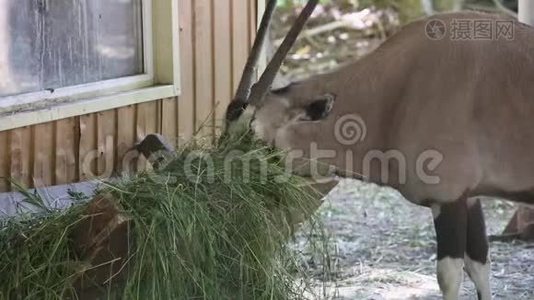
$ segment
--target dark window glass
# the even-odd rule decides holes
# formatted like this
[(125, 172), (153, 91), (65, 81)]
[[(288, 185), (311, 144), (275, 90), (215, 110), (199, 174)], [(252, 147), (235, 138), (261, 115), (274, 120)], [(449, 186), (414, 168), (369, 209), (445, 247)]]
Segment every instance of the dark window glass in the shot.
[(49, 89), (53, 89), (143, 73), (142, 16), (141, 0), (0, 0), (0, 96), (12, 95)]

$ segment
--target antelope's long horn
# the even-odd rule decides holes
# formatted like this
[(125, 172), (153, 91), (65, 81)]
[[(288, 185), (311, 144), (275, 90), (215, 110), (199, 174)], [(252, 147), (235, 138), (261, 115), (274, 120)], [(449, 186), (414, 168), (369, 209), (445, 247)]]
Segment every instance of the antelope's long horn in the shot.
[(277, 0), (269, 0), (267, 4), (266, 9), (263, 16), (252, 48), (248, 58), (234, 98), (234, 100), (246, 101), (248, 99), (254, 78), (254, 73), (257, 67), (261, 51), (268, 35), (268, 30), (270, 26), (275, 9)]
[(251, 104), (256, 104), (262, 101), (267, 93), (268, 93), (277, 73), (290, 50), (294, 44), (298, 36), (320, 0), (309, 0), (286, 36), (257, 83), (253, 85), (249, 98), (247, 102)]
[(252, 49), (248, 59), (235, 96), (229, 105), (226, 112), (226, 123), (236, 120), (242, 113), (249, 103), (256, 103), (262, 100), (268, 91), (280, 67), (303, 27), (317, 5), (319, 0), (309, 0), (275, 54), (258, 82), (253, 85), (254, 73), (263, 46), (267, 37), (267, 32), (271, 22), (274, 11), (276, 7), (276, 0), (269, 0), (264, 14)]
[(226, 121), (232, 121), (237, 119), (245, 107), (250, 94), (254, 79), (254, 73), (257, 67), (261, 51), (267, 38), (268, 32), (276, 6), (277, 0), (269, 0), (267, 4), (257, 33), (255, 38), (254, 43), (248, 58), (235, 95), (227, 109), (226, 114)]

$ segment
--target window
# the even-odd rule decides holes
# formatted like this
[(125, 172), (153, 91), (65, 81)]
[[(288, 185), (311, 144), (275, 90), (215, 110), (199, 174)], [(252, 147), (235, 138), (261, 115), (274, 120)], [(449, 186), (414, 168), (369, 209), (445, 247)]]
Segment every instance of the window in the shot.
[[(117, 107), (130, 104), (178, 95), (179, 90), (178, 37), (178, 7), (176, 0), (0, 0), (0, 130)], [(37, 120), (33, 117), (23, 122), (21, 115), (41, 110)], [(112, 95), (112, 101), (104, 101), (103, 97)], [(121, 99), (116, 96), (122, 93), (127, 98)], [(9, 119), (15, 113), (18, 118)]]

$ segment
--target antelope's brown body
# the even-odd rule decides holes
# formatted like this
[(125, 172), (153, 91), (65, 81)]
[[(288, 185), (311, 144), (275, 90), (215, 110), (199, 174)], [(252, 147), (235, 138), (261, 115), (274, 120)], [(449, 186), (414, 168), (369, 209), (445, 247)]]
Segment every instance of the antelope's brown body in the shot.
[[(447, 202), (454, 201), (467, 192), (469, 196), (482, 194), (504, 196), (514, 200), (534, 202), (534, 29), (514, 21), (514, 40), (502, 38), (487, 40), (453, 40), (452, 31), (440, 40), (432, 40), (425, 33), (426, 19), (409, 25), (368, 56), (337, 71), (296, 83), (277, 94), (269, 94), (256, 111), (254, 123), (260, 137), (280, 148), (290, 150), (301, 149), (309, 154), (311, 143), (316, 143), (319, 149), (335, 150), (337, 156), (321, 160), (335, 167), (341, 175), (350, 166), (352, 173), (368, 176), (371, 181), (396, 187), (409, 200), (419, 204), (428, 201)], [(399, 184), (397, 165), (393, 164), (388, 168), (389, 182), (381, 182), (380, 168), (372, 168), (370, 174), (363, 174), (363, 158), (373, 150), (384, 151), (397, 150), (405, 156), (407, 172), (406, 184)], [(336, 122), (345, 115), (358, 115), (364, 120), (367, 131), (366, 138), (350, 145), (341, 144), (336, 133)], [(422, 152), (433, 149), (443, 154), (443, 159), (433, 173), (440, 179), (438, 184), (425, 184), (416, 173), (416, 161)], [(294, 117), (318, 96), (327, 93), (335, 94), (334, 106), (326, 118), (315, 121), (302, 120)], [(493, 15), (477, 13), (457, 13), (439, 16), (449, 29), (453, 20), (487, 20), (495, 23), (499, 18)], [(354, 152), (352, 164), (347, 161), (346, 151)]]
[[(241, 114), (241, 120), (253, 115), (251, 127), (259, 138), (276, 147), (287, 151), (292, 170), (306, 176), (331, 175), (359, 178), (398, 189), (410, 202), (431, 207), (437, 239), (437, 276), (445, 300), (458, 299), (464, 269), (475, 284), (479, 300), (488, 300), (492, 298), (489, 280), (488, 244), (482, 209), (478, 196), (494, 196), (534, 205), (534, 28), (502, 16), (473, 12), (460, 12), (439, 15), (407, 25), (373, 52), (360, 60), (330, 73), (313, 77), (248, 101), (249, 114)], [(353, 123), (344, 128), (346, 120)]]

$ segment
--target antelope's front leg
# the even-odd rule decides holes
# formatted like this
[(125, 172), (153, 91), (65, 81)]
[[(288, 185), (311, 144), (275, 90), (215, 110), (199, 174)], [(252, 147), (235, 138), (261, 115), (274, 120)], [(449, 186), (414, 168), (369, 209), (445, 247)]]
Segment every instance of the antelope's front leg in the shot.
[(464, 256), (466, 249), (467, 219), (467, 210), (466, 199), (461, 199), (455, 202), (444, 204), (435, 204), (431, 206), (436, 234), (437, 242), (437, 277), (440, 289), (445, 300), (457, 300), (459, 296), (459, 292), (463, 277)]

